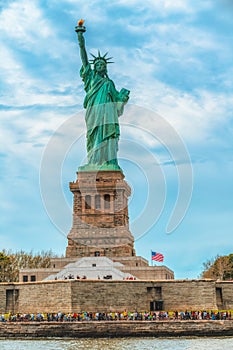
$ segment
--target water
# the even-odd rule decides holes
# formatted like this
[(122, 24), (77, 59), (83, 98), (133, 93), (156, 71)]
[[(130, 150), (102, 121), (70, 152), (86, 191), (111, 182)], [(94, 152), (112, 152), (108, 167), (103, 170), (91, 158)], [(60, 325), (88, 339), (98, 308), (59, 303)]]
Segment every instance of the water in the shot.
[(97, 339), (86, 339), (64, 340), (53, 340), (55, 339), (47, 340), (0, 340), (0, 349), (3, 350), (39, 350), (43, 349), (48, 350), (89, 350), (87, 349), (96, 350), (113, 350), (117, 349), (124, 350), (149, 350), (147, 349), (154, 350), (201, 350), (205, 349), (218, 350), (233, 349), (233, 338), (177, 338), (167, 339), (145, 338), (127, 338), (111, 339), (107, 338)]

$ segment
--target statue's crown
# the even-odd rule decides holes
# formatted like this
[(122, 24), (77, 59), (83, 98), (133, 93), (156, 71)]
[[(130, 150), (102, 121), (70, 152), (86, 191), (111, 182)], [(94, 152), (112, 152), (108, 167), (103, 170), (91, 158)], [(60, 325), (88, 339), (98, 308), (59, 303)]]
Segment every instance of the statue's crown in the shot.
[(98, 51), (98, 56), (93, 55), (95, 54), (90, 53), (93, 58), (93, 59), (88, 61), (91, 61), (89, 62), (95, 65), (95, 63), (99, 60), (103, 60), (106, 64), (113, 63), (115, 63), (110, 61), (113, 57), (107, 57), (108, 52), (106, 53), (102, 56), (101, 55), (99, 49)]

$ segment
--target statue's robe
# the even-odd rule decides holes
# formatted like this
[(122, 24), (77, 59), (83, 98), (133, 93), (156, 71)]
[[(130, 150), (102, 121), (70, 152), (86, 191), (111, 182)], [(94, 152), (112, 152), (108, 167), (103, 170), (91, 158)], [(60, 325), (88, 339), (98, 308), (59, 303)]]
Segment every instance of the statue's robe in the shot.
[(84, 82), (84, 88), (86, 92), (86, 96), (84, 102), (84, 107), (86, 110), (85, 118), (87, 130), (87, 141), (88, 163), (97, 165), (108, 164), (113, 164), (117, 165), (117, 157), (118, 143), (120, 132), (118, 118), (123, 112), (125, 102), (122, 101), (122, 96), (116, 89), (113, 81), (106, 77), (101, 77), (92, 70), (90, 64), (81, 68), (80, 74)]

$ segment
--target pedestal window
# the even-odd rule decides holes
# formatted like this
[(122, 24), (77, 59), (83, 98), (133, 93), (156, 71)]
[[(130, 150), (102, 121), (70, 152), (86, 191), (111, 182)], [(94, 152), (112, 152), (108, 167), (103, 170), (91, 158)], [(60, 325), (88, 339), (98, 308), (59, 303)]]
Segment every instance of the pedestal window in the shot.
[(90, 195), (86, 195), (85, 198), (85, 209), (91, 209), (91, 196)]
[(110, 195), (109, 194), (105, 194), (104, 197), (104, 208), (106, 209), (110, 209)]

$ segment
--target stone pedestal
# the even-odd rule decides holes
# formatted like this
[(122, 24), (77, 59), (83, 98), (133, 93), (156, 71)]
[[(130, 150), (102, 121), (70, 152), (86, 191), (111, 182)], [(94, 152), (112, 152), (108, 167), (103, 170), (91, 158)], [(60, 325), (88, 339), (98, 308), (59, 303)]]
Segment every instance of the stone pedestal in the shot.
[(119, 257), (135, 256), (134, 243), (134, 239), (129, 229), (128, 206), (128, 198), (131, 193), (130, 187), (124, 179), (124, 174), (120, 171), (79, 171), (76, 182), (70, 183), (70, 189), (74, 196), (73, 207), (73, 223), (72, 228), (68, 236), (68, 245), (66, 249), (66, 257), (102, 256), (106, 256), (112, 258)]

